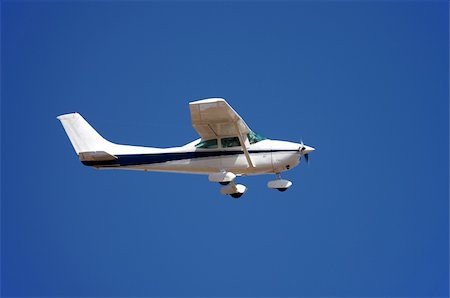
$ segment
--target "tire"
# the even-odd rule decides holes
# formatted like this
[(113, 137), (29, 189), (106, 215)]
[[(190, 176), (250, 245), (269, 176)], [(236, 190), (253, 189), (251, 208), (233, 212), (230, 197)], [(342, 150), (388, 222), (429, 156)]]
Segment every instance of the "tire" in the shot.
[(281, 192), (285, 192), (288, 188), (277, 188), (277, 190)]
[(224, 186), (229, 184), (231, 182), (227, 181), (225, 182), (219, 182), (220, 185), (224, 185)]
[(236, 199), (240, 198), (243, 194), (244, 193), (232, 193), (234, 194), (230, 194), (230, 196)]

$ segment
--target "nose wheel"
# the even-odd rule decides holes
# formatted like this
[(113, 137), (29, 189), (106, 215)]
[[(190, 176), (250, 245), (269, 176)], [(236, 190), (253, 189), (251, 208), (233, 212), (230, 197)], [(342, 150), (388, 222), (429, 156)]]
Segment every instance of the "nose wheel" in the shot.
[(288, 188), (276, 188), (277, 190), (281, 192), (285, 192)]
[(277, 179), (275, 180), (269, 181), (267, 185), (269, 189), (276, 189), (281, 192), (285, 192), (286, 190), (292, 186), (292, 182), (288, 180), (284, 179), (282, 179), (280, 173), (277, 173), (276, 175)]

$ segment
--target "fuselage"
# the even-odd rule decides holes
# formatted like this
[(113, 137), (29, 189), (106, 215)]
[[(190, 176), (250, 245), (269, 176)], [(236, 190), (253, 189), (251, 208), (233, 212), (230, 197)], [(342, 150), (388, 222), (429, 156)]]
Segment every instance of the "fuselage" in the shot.
[(116, 145), (107, 152), (114, 156), (115, 160), (81, 160), (84, 165), (91, 166), (100, 169), (121, 169), (151, 171), (206, 174), (224, 171), (235, 173), (237, 175), (252, 175), (272, 173), (279, 173), (293, 168), (299, 164), (301, 153), (299, 150), (301, 144), (290, 142), (266, 139), (257, 142), (248, 146), (247, 149), (253, 162), (253, 167), (249, 166), (245, 156), (243, 150), (240, 146), (223, 148), (219, 144), (218, 148), (210, 149), (197, 147), (201, 140), (199, 139), (190, 143), (180, 147), (166, 148), (157, 148), (122, 145)]
[(221, 194), (237, 198), (241, 197), (247, 190), (246, 185), (234, 183), (236, 176), (266, 174), (276, 173), (276, 180), (268, 181), (267, 188), (285, 191), (292, 186), (292, 182), (281, 178), (280, 173), (295, 168), (302, 159), (309, 160), (309, 154), (316, 149), (305, 145), (287, 141), (271, 140), (251, 130), (239, 114), (222, 98), (209, 98), (189, 103), (192, 126), (199, 133), (200, 138), (183, 146), (170, 148), (159, 148), (116, 144), (109, 141), (101, 136), (79, 113), (70, 113), (61, 115), (57, 117), (61, 122), (79, 159), (84, 165), (100, 169), (117, 169), (198, 174), (207, 174), (210, 182), (221, 183)]

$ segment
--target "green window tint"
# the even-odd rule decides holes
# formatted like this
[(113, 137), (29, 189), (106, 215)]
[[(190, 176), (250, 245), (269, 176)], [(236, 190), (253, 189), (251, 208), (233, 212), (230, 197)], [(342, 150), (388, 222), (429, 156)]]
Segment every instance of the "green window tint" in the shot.
[(254, 132), (251, 132), (247, 134), (249, 141), (250, 144), (253, 144), (263, 140), (267, 139), (267, 138)]
[(221, 139), (221, 143), (223, 148), (232, 147), (240, 146), (240, 143), (238, 137), (229, 137), (227, 138), (223, 138)]
[(212, 139), (210, 140), (206, 140), (201, 142), (194, 146), (197, 148), (206, 149), (214, 149), (218, 148), (218, 143), (217, 139)]

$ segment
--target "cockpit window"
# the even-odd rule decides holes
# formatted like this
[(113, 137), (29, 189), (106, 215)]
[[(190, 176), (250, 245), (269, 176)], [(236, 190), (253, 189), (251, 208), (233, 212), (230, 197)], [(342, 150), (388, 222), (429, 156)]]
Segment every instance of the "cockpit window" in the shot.
[(206, 140), (201, 142), (194, 146), (197, 148), (206, 149), (214, 149), (218, 148), (218, 143), (217, 139), (212, 139), (210, 140)]
[(267, 138), (263, 136), (251, 131), (247, 136), (248, 136), (249, 143), (252, 144), (256, 143), (263, 140), (267, 139)]
[(239, 141), (238, 137), (226, 137), (228, 138), (223, 138), (221, 139), (221, 143), (223, 148), (232, 147), (240, 146), (241, 145)]

